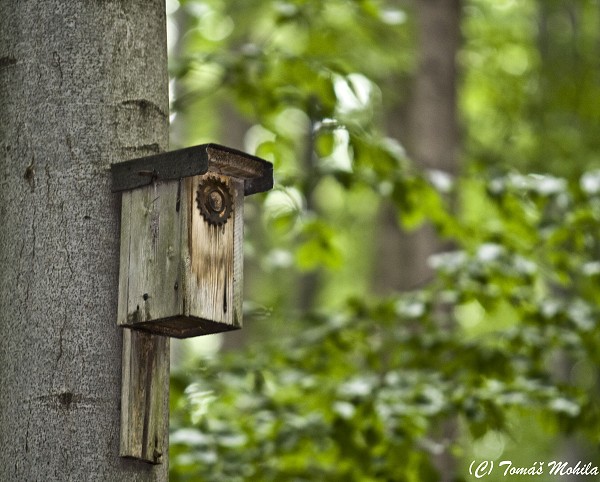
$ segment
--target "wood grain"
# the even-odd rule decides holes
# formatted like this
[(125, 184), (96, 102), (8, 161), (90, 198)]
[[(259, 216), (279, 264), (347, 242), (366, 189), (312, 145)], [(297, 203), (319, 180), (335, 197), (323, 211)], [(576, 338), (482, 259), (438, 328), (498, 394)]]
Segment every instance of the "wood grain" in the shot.
[(169, 367), (170, 339), (166, 337), (130, 330), (123, 330), (123, 347), (120, 456), (144, 460), (153, 464), (162, 463), (165, 452), (168, 448), (168, 413)]
[[(203, 176), (193, 176), (186, 179), (155, 184), (123, 193), (120, 263), (118, 325), (180, 338), (221, 332), (239, 328), (242, 323), (243, 239), (243, 215), (244, 181), (226, 176), (210, 173)], [(228, 186), (233, 202), (233, 215), (221, 226), (210, 225), (201, 215), (196, 202), (198, 185), (206, 175), (218, 178)]]
[(189, 225), (187, 249), (189, 253), (189, 263), (186, 290), (186, 304), (189, 316), (227, 325), (231, 328), (241, 327), (242, 317), (241, 295), (242, 285), (243, 209), (243, 182), (230, 177), (210, 174), (227, 184), (233, 196), (233, 215), (223, 226), (215, 226), (207, 223), (196, 208), (195, 194), (203, 176), (196, 176), (188, 180), (188, 202), (191, 208), (189, 212)]
[[(154, 312), (158, 317), (168, 314), (178, 305), (177, 297), (167, 295), (160, 280), (177, 277), (179, 266), (172, 255), (174, 246), (178, 246), (180, 230), (173, 225), (178, 222), (178, 216), (166, 215), (171, 211), (176, 212), (178, 182), (158, 183), (132, 191), (124, 192), (122, 197), (118, 321), (127, 320), (138, 323), (151, 318)], [(123, 330), (120, 456), (134, 458), (157, 465), (167, 458), (163, 456), (168, 447), (169, 338), (140, 331)]]

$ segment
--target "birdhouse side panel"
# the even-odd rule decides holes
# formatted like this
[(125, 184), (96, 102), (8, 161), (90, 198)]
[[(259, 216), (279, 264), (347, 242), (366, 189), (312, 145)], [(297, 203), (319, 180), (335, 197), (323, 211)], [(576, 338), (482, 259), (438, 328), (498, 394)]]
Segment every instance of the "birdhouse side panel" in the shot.
[(234, 239), (233, 268), (233, 299), (232, 304), (235, 309), (233, 316), (233, 321), (236, 326), (242, 327), (243, 315), (243, 275), (244, 253), (244, 200), (245, 196), (244, 191), (245, 188), (244, 181), (237, 181), (235, 192), (235, 203), (236, 209), (233, 214), (235, 226), (233, 235)]
[(182, 312), (183, 296), (179, 288), (181, 273), (181, 225), (183, 217), (181, 207), (181, 187), (179, 181), (161, 182), (123, 193), (122, 202), (121, 244), (120, 263), (118, 324), (139, 328), (146, 322), (177, 316)]
[[(188, 248), (187, 277), (185, 311), (189, 316), (227, 325), (233, 328), (241, 327), (242, 317), (242, 292), (243, 234), (243, 181), (213, 173), (200, 176), (195, 176), (186, 180), (189, 184), (189, 189)], [(203, 203), (210, 204), (209, 209), (203, 208)], [(211, 214), (212, 207), (215, 212)]]

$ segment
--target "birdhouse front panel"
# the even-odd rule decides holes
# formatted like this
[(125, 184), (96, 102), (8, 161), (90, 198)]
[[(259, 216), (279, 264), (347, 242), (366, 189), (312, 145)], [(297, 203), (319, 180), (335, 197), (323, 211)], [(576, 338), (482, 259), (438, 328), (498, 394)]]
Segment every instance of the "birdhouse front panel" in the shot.
[[(270, 189), (272, 185), (272, 165), (260, 159), (220, 146), (209, 144), (126, 162), (113, 168), (114, 185), (123, 192), (122, 201), (118, 325), (148, 332), (182, 338), (239, 329), (242, 323), (243, 247), (243, 196)], [(149, 179), (143, 185), (140, 176)]]
[(243, 182), (232, 177), (209, 173), (202, 176), (196, 176), (187, 179), (190, 205), (188, 221), (187, 251), (190, 257), (186, 259), (187, 280), (184, 311), (186, 315), (223, 324), (233, 329), (241, 326), (242, 318), (243, 250), (243, 209), (244, 191)]

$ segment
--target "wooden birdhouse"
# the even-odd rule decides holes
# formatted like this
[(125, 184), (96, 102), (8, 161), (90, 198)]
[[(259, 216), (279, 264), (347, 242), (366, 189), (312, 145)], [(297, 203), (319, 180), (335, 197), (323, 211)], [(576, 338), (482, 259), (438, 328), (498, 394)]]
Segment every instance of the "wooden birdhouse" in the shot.
[(243, 242), (243, 196), (271, 189), (273, 184), (273, 170), (271, 164), (259, 158), (215, 144), (206, 144), (112, 165), (113, 191), (122, 191), (118, 326), (180, 338), (216, 333), (240, 328), (242, 323)]

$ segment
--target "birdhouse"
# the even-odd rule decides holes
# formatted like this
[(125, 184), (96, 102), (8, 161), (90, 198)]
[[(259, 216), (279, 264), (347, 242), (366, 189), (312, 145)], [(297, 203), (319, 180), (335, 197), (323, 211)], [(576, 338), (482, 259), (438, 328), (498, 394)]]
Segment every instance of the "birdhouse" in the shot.
[(206, 144), (111, 165), (114, 191), (122, 191), (119, 290), (117, 324), (124, 327), (180, 338), (216, 333), (240, 328), (242, 323), (243, 246), (243, 196), (271, 189), (273, 184), (272, 164), (253, 156), (215, 144)]

